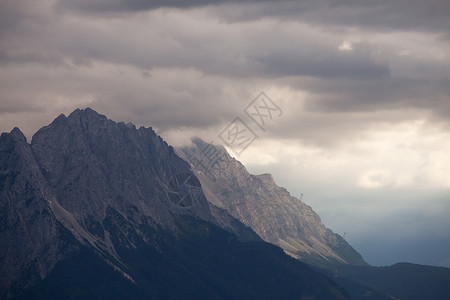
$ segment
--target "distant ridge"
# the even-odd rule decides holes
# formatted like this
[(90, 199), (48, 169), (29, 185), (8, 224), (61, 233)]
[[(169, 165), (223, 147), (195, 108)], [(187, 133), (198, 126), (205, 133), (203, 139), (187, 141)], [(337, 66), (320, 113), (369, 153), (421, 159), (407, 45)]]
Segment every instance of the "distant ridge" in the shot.
[[(190, 162), (205, 191), (205, 195), (211, 203), (226, 210), (233, 216), (251, 228), (266, 241), (277, 245), (284, 249), (290, 255), (310, 264), (326, 267), (343, 264), (360, 265), (367, 265), (359, 253), (355, 250), (340, 236), (324, 226), (318, 214), (314, 212), (312, 208), (293, 196), (284, 188), (277, 186), (271, 174), (251, 175), (240, 162), (230, 156), (223, 146), (209, 144), (198, 138), (194, 138), (191, 146), (179, 148), (177, 152), (185, 159)], [(208, 148), (214, 148), (220, 158), (214, 167), (206, 172), (202, 163), (206, 159), (203, 151)]]

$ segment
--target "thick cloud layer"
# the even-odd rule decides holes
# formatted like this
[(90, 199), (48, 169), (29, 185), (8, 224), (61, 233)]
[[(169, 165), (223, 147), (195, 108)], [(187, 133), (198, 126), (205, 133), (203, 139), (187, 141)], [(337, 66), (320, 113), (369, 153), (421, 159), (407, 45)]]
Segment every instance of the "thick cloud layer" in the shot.
[[(421, 1), (352, 1), (348, 0), (292, 1), (125, 1), (8, 0), (0, 2), (0, 131), (9, 131), (18, 125), (30, 139), (32, 134), (62, 112), (67, 114), (76, 108), (89, 106), (114, 119), (153, 127), (174, 145), (187, 143), (192, 135), (219, 142), (217, 135), (238, 115), (261, 137), (240, 157), (254, 171), (273, 172), (281, 185), (285, 185), (299, 196), (300, 186), (314, 196), (307, 201), (322, 214), (326, 223), (338, 230), (346, 228), (346, 222), (355, 222), (354, 242), (359, 245), (370, 236), (374, 242), (383, 236), (382, 231), (370, 231), (364, 222), (382, 220), (386, 226), (399, 227), (395, 221), (401, 210), (394, 210), (389, 204), (410, 205), (400, 199), (414, 198), (414, 210), (408, 216), (439, 207), (443, 197), (449, 197), (450, 180), (446, 171), (450, 168), (448, 136), (450, 121), (450, 4), (443, 0)], [(283, 110), (283, 115), (262, 132), (242, 111), (261, 91), (265, 91)], [(381, 191), (393, 201), (369, 205), (364, 200), (355, 206), (355, 199), (371, 199)], [(438, 225), (424, 225), (425, 231), (432, 235), (447, 225), (442, 214), (434, 217)], [(436, 245), (449, 245), (450, 231), (436, 238)], [(430, 191), (429, 198), (417, 197), (417, 188)], [(413, 218), (401, 217), (405, 224), (412, 223)], [(336, 194), (350, 200), (336, 199)], [(380, 256), (371, 261), (381, 262)], [(449, 214), (447, 205), (442, 210)]]

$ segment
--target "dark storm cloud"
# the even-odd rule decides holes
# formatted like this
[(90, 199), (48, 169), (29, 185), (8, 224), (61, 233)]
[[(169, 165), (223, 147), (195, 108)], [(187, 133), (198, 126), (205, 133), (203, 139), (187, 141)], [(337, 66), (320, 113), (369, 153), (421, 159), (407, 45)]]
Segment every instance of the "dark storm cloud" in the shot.
[(388, 66), (374, 63), (369, 56), (354, 55), (343, 53), (339, 53), (333, 49), (328, 49), (328, 53), (322, 49), (318, 49), (315, 51), (311, 48), (311, 52), (301, 55), (291, 53), (287, 55), (282, 53), (272, 53), (266, 56), (260, 57), (255, 57), (255, 60), (260, 62), (262, 66), (261, 74), (265, 74), (272, 77), (287, 76), (307, 76), (325, 78), (323, 79), (340, 77), (356, 79), (366, 79), (384, 77), (389, 77), (390, 71)]
[[(55, 7), (50, 1), (21, 3), (12, 1), (2, 3), (2, 38), (0, 42), (0, 63), (5, 66), (41, 65), (45, 68), (54, 68), (51, 81), (43, 82), (38, 76), (29, 79), (31, 88), (65, 93), (53, 86), (61, 85), (79, 98), (83, 94), (105, 94), (119, 104), (121, 98), (129, 99), (129, 109), (134, 115), (155, 113), (155, 117), (165, 126), (207, 126), (227, 118), (212, 118), (208, 115), (193, 114), (197, 117), (173, 115), (175, 121), (163, 122), (162, 117), (170, 119), (170, 111), (178, 111), (166, 101), (174, 95), (163, 95), (146, 109), (147, 90), (138, 85), (135, 89), (124, 88), (123, 83), (86, 74), (86, 78), (72, 75), (84, 68), (95, 70), (95, 63), (133, 67), (150, 83), (159, 79), (141, 74), (153, 74), (154, 69), (172, 69), (182, 77), (189, 73), (182, 70), (197, 70), (201, 76), (209, 76), (216, 93), (224, 96), (219, 87), (226, 77), (244, 83), (259, 80), (281, 84), (294, 90), (308, 92), (302, 110), (339, 113), (371, 111), (406, 108), (421, 108), (432, 111), (441, 118), (448, 119), (450, 109), (449, 92), (448, 61), (435, 61), (433, 57), (403, 59), (402, 65), (417, 67), (400, 75), (393, 74), (393, 62), (399, 65), (400, 58), (394, 50), (387, 50), (364, 35), (374, 33), (360, 29), (355, 33), (356, 41), (339, 51), (338, 46), (346, 39), (346, 30), (330, 28), (329, 24), (360, 26), (376, 26), (374, 19), (381, 18), (380, 27), (389, 27), (395, 33), (400, 27), (401, 20), (410, 20), (412, 15), (416, 16), (417, 26), (430, 29), (436, 20), (440, 22), (447, 11), (446, 2), (432, 1), (425, 4), (412, 2), (404, 9), (400, 9), (401, 2), (380, 1), (373, 3), (346, 1), (272, 1), (239, 3), (232, 1), (171, 2), (139, 1), (98, 1), (59, 1)], [(82, 13), (92, 11), (120, 11), (135, 12), (163, 6), (184, 8), (206, 5), (218, 5), (219, 9), (210, 8), (198, 11), (154, 12), (138, 16), (132, 14), (110, 18), (106, 16), (87, 17)], [(204, 107), (201, 103), (215, 97), (212, 93), (201, 93), (198, 86), (193, 93), (180, 93), (190, 101), (190, 107)], [(241, 23), (219, 23), (217, 13), (232, 19), (240, 14), (250, 16)], [(209, 110), (228, 116), (230, 109), (224, 108), (219, 101), (212, 101)], [(3, 92), (5, 99), (17, 99), (17, 103), (28, 103), (16, 91), (13, 96), (5, 95), (15, 84), (11, 83)], [(296, 16), (303, 22), (293, 22), (291, 16)], [(268, 15), (279, 20), (259, 18)], [(70, 9), (70, 12), (60, 13), (60, 9)], [(327, 119), (326, 124), (333, 124), (334, 119)], [(405, 47), (409, 48), (415, 44), (410, 41)], [(186, 89), (191, 92), (195, 82)], [(253, 95), (247, 95), (242, 99), (251, 99)], [(291, 135), (286, 128), (286, 136)]]
[(60, 0), (58, 4), (60, 8), (71, 9), (86, 12), (100, 13), (105, 12), (132, 12), (155, 9), (164, 7), (169, 8), (185, 8), (198, 7), (208, 5), (218, 5), (224, 3), (237, 2), (235, 3), (246, 2), (256, 2), (254, 3), (269, 1), (271, 0), (198, 0), (194, 1), (172, 0), (81, 0), (77, 1), (65, 0)]
[(304, 88), (311, 91), (312, 95), (306, 102), (306, 109), (327, 112), (347, 111), (345, 112), (389, 109), (395, 110), (410, 107), (422, 108), (432, 110), (439, 107), (441, 109), (450, 107), (448, 96), (450, 93), (450, 79), (436, 80), (429, 80), (409, 78), (381, 78), (376, 80), (366, 81), (351, 81), (345, 80), (329, 81), (318, 81)]
[[(175, 0), (171, 1), (121, 0), (84, 0), (78, 1), (60, 0), (56, 6), (61, 9), (76, 10), (88, 13), (119, 12), (133, 12), (149, 10), (160, 8), (178, 8), (182, 9), (205, 6), (219, 6), (218, 13), (230, 20), (245, 21), (269, 16), (283, 19), (290, 18), (313, 23), (348, 26), (359, 26), (381, 30), (430, 30), (446, 33), (450, 28), (450, 2), (445, 0), (431, 0), (427, 1), (417, 0), (411, 0), (391, 1), (387, 0), (369, 1), (341, 0), (312, 0), (290, 1), (260, 0), (247, 0), (243, 1), (231, 0), (211, 0), (189, 1)], [(242, 9), (246, 4), (249, 9)]]
[(291, 19), (305, 22), (331, 26), (358, 27), (384, 31), (399, 30), (409, 31), (420, 30), (440, 32), (449, 38), (448, 32), (450, 28), (450, 2), (445, 0), (432, 0), (428, 1), (416, 0), (408, 0), (392, 1), (386, 0), (368, 1), (346, 0), (309, 0), (305, 1), (271, 1), (258, 6), (248, 2), (249, 9), (241, 9), (229, 5), (225, 10), (221, 7), (215, 11), (229, 21), (245, 21), (267, 17), (282, 19)]
[[(330, 78), (335, 77), (362, 78), (383, 77), (389, 74), (388, 66), (373, 62), (370, 51), (364, 49), (355, 51), (351, 54), (338, 52), (336, 44), (327, 44), (316, 40), (315, 36), (304, 30), (300, 33), (293, 29), (283, 32), (269, 26), (267, 32), (257, 32), (250, 42), (234, 25), (230, 32), (226, 24), (216, 26), (214, 31), (203, 33), (199, 36), (196, 31), (204, 31), (202, 27), (209, 25), (201, 22), (191, 24), (192, 31), (183, 30), (182, 25), (164, 24), (165, 20), (161, 19), (160, 28), (153, 31), (144, 28), (145, 23), (124, 24), (116, 20), (105, 20), (105, 24), (109, 24), (109, 29), (98, 25), (98, 21), (89, 19), (84, 22), (65, 24), (57, 18), (53, 19), (33, 15), (26, 18), (27, 22), (15, 33), (6, 35), (0, 45), (0, 62), (4, 64), (15, 63), (39, 63), (49, 65), (63, 65), (69, 63), (76, 65), (85, 65), (94, 60), (131, 65), (148, 70), (154, 68), (194, 68), (210, 74), (238, 77), (260, 77), (269, 78), (296, 75)], [(167, 36), (166, 26), (174, 29), (169, 40)], [(247, 25), (249, 31), (254, 31), (259, 25)], [(31, 21), (38, 18), (42, 21)], [(124, 34), (118, 39), (120, 33)]]

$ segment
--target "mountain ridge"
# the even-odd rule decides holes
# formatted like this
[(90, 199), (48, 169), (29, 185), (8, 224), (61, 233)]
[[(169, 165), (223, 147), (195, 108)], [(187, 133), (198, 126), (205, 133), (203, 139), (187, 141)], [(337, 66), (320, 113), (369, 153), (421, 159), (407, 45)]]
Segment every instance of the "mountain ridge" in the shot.
[[(305, 265), (285, 255), (278, 247), (265, 243), (250, 229), (222, 209), (212, 206), (196, 184), (196, 179), (188, 163), (180, 158), (169, 145), (150, 128), (136, 128), (133, 124), (117, 123), (89, 108), (83, 110), (77, 109), (68, 116), (60, 115), (50, 124), (40, 129), (32, 138), (30, 145), (18, 128), (0, 136), (0, 276), (0, 297), (7, 299), (16, 297), (35, 298), (79, 298), (88, 299), (121, 295), (133, 295), (137, 298), (174, 298), (199, 299), (222, 298), (251, 299), (273, 298), (282, 295), (297, 298), (315, 296), (333, 299), (348, 299), (348, 294), (330, 279), (311, 270)], [(110, 285), (110, 289), (98, 289), (92, 284)]]
[[(192, 138), (192, 145), (176, 149), (180, 156), (190, 163), (197, 176), (200, 180), (206, 196), (211, 203), (226, 210), (232, 215), (251, 228), (266, 241), (277, 245), (284, 249), (287, 253), (308, 263), (324, 266), (331, 266), (338, 264), (368, 265), (357, 251), (352, 248), (343, 238), (324, 226), (318, 214), (309, 206), (293, 196), (284, 188), (277, 185), (271, 174), (251, 175), (239, 161), (231, 157), (223, 146), (209, 144), (198, 138)], [(211, 152), (215, 151), (217, 157), (213, 168), (204, 173), (204, 166), (202, 162), (207, 160), (207, 151)]]

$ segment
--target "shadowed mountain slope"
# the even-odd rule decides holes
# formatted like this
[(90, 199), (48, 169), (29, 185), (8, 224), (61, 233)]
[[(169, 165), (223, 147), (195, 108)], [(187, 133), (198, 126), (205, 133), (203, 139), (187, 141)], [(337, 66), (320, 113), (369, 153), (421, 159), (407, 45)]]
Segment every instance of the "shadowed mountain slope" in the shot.
[(348, 294), (330, 279), (313, 271), (307, 266), (284, 254), (280, 248), (263, 242), (255, 233), (222, 209), (213, 206), (206, 200), (198, 180), (191, 171), (188, 163), (183, 160), (151, 129), (112, 121), (90, 109), (75, 111), (67, 117), (62, 115), (36, 133), (29, 145), (19, 128), (0, 136), (0, 298), (5, 299), (15, 298), (36, 299), (96, 299), (100, 298), (157, 299), (275, 299), (348, 299)]

